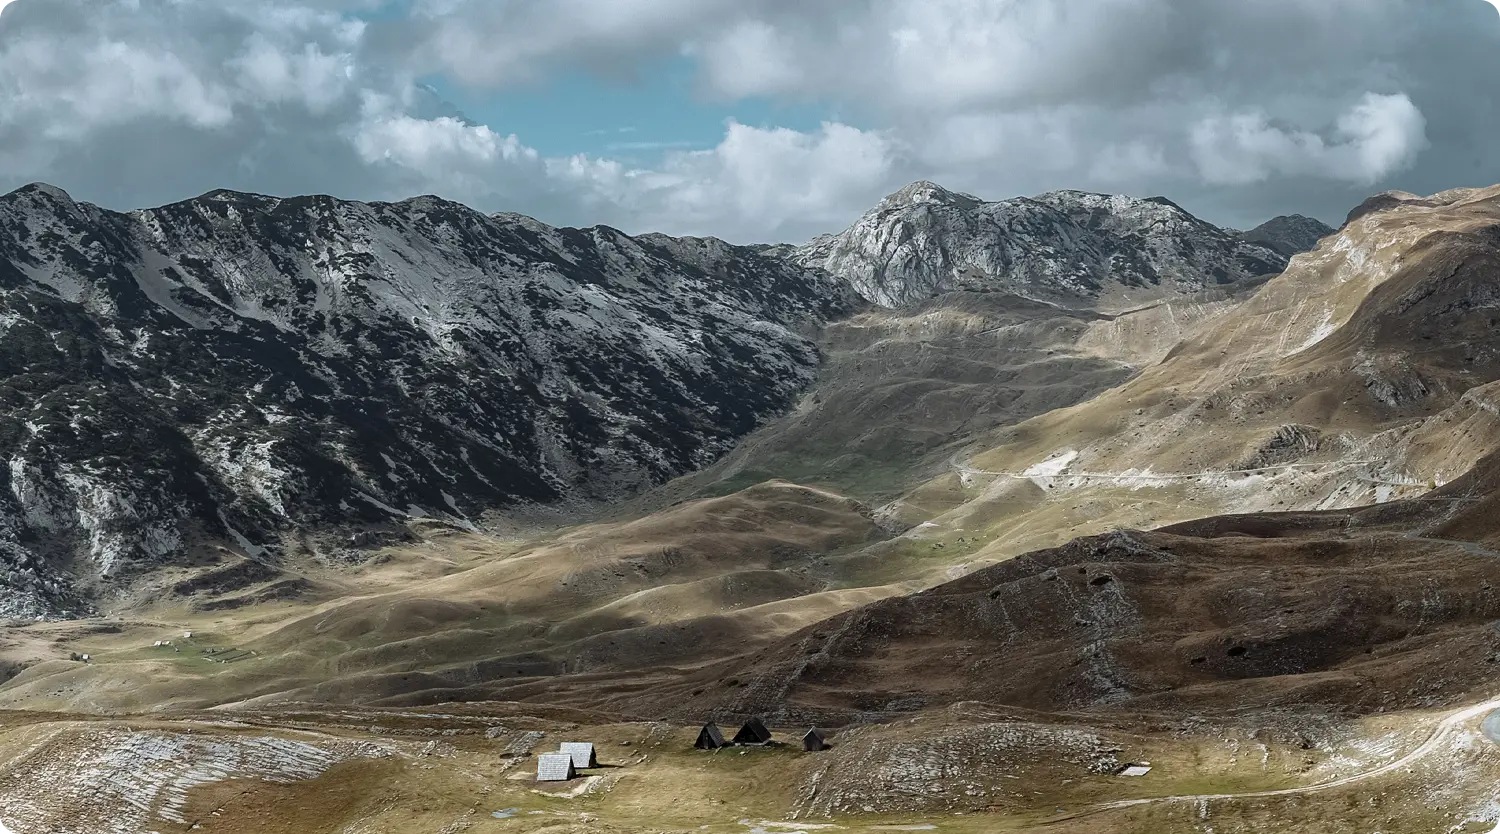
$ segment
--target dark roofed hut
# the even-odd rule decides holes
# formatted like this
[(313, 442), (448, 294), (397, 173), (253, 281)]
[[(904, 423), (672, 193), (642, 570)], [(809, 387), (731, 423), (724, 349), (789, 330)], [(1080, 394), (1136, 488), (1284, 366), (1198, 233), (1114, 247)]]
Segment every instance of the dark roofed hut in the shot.
[(709, 722), (702, 729), (694, 745), (695, 749), (706, 750), (715, 750), (728, 746), (719, 727), (714, 722)]
[(760, 718), (752, 717), (742, 727), (733, 739), (732, 743), (736, 745), (765, 745), (771, 741), (772, 735)]
[(804, 750), (807, 752), (817, 752), (829, 749), (829, 746), (823, 733), (816, 728), (812, 728), (804, 735), (803, 740)]

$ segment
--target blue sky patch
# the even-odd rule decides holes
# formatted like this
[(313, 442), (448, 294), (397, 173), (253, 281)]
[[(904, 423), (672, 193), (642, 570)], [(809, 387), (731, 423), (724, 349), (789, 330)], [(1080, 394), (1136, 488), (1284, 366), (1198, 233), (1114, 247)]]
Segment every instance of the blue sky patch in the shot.
[(580, 69), (564, 72), (546, 81), (498, 90), (466, 87), (439, 76), (423, 80), (470, 119), (502, 134), (513, 134), (548, 158), (583, 153), (648, 166), (670, 151), (711, 149), (723, 139), (728, 120), (758, 127), (783, 127), (801, 131), (815, 130), (827, 116), (825, 109), (815, 104), (792, 104), (755, 99), (726, 102), (707, 101), (694, 93), (694, 67), (689, 59), (678, 57), (644, 66), (629, 80), (604, 78)]

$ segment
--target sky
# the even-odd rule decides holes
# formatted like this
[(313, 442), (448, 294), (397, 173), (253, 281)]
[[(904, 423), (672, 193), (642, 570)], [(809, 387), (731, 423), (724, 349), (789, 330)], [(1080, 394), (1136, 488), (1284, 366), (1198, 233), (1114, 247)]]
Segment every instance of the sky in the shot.
[(172, 202), (220, 188), (383, 201), (433, 193), (487, 211), (516, 211), (559, 225), (608, 224), (630, 232), (714, 235), (736, 242), (795, 242), (846, 227), (891, 191), (920, 178), (993, 200), (1063, 188), (1170, 198), (1212, 222), (1246, 229), (1277, 214), (1303, 213), (1335, 224), (1368, 195), (1393, 188), (1420, 193), (1500, 183), (1500, 11), (1484, 0), (268, 0), (0, 0), (0, 191), (43, 180), (87, 201), (120, 210)]

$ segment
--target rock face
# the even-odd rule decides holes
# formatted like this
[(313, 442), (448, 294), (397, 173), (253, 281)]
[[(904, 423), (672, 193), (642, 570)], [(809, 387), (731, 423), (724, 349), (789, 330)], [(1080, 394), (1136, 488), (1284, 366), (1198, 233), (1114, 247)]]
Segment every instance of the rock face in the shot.
[(1245, 233), (1244, 237), (1249, 242), (1262, 245), (1288, 258), (1313, 249), (1321, 239), (1335, 233), (1334, 229), (1318, 220), (1300, 215), (1290, 215), (1277, 217)]
[(460, 523), (502, 506), (612, 498), (704, 465), (769, 416), (785, 410), (813, 378), (819, 352), (798, 330), (853, 311), (861, 302), (840, 282), (816, 270), (714, 240), (631, 237), (610, 228), (556, 229), (517, 215), (488, 216), (429, 196), (392, 204), (363, 204), (320, 197), (277, 199), (221, 191), (167, 207), (120, 214), (76, 202), (57, 189), (37, 184), (0, 197), (0, 477), (0, 616), (43, 616), (80, 607), (91, 591), (188, 555), (202, 536), (236, 540), (253, 556), (274, 545), (279, 531), (308, 526), (378, 524), (415, 515), (445, 516)]
[(881, 306), (898, 307), (953, 290), (1000, 292), (1071, 306), (1125, 306), (1179, 296), (1282, 271), (1288, 257), (1239, 233), (1203, 222), (1164, 198), (1139, 199), (1066, 191), (994, 202), (947, 190), (930, 182), (916, 182), (891, 195), (845, 232), (815, 239), (792, 254), (796, 262), (825, 269), (848, 280), (863, 297)]

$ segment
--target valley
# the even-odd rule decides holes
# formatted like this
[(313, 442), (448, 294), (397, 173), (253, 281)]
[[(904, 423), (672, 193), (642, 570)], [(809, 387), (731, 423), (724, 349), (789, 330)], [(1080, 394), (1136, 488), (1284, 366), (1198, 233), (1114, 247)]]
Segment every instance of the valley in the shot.
[[(77, 287), (54, 276), (102, 243), (61, 231), (101, 219), (38, 190), (10, 197), (10, 207), (44, 202), (55, 232), (12, 233), (5, 274), (10, 404), (53, 390), (48, 412), (11, 438), (0, 600), (0, 832), (1052, 831), (1065, 834), (1227, 832), (1491, 832), (1500, 752), (1480, 722), (1500, 705), (1500, 188), (1385, 195), (1356, 210), (1341, 230), (1286, 217), (1245, 235), (1197, 220), (1170, 202), (1063, 192), (995, 203), (917, 182), (843, 233), (798, 249), (552, 228), (426, 204), (260, 203), (245, 194), (109, 220), (115, 229), (196, 216), (155, 239), (311, 217), (318, 225), (290, 244), (273, 237), (262, 276), (309, 276), (330, 263), (288, 265), (288, 252), (324, 239), (384, 265), (345, 272), (341, 286), (401, 286), (401, 259), (473, 270), (453, 280), (482, 286), (499, 263), (518, 289), (500, 305), (416, 314), (428, 335), (299, 343), (294, 365), (246, 356), (323, 314), (318, 292), (279, 311), (266, 285), (187, 279), (161, 296), (143, 275), (172, 271), (146, 258)], [(229, 363), (248, 391), (206, 393), (183, 375), (170, 392), (146, 391), (133, 420), (108, 423), (102, 397), (77, 386), (136, 391), (129, 363), (166, 361), (132, 346), (163, 342)], [(403, 391), (380, 435), (360, 438), (365, 422), (293, 397), (274, 406), (260, 395), (323, 379), (334, 404), (387, 368), (450, 369)], [(534, 754), (567, 739), (594, 741), (606, 765), (563, 789), (536, 784)], [(692, 749), (702, 722), (763, 717), (786, 746)], [(527, 303), (549, 318), (503, 363), (485, 345), (509, 328), (474, 324)], [(276, 454), (258, 464), (234, 441), (235, 467), (205, 452), (210, 427), (249, 412), (249, 438)], [(148, 424), (154, 436), (188, 438), (148, 465), (98, 448)], [(41, 310), (89, 319), (89, 345), (49, 347), (33, 330)], [(80, 474), (107, 482), (112, 471), (167, 473), (92, 511)], [(634, 369), (630, 377), (565, 361), (571, 339), (596, 339)], [(502, 490), (494, 450), (546, 494)], [(507, 392), (474, 380), (506, 378), (528, 362), (536, 390)], [(832, 750), (806, 754), (794, 742), (809, 726), (831, 730)], [(327, 414), (339, 413), (354, 434), (307, 435)], [(584, 407), (535, 416), (557, 389)], [(510, 415), (480, 438), (462, 415)], [(684, 325), (683, 293), (713, 301)], [(365, 302), (325, 317), (365, 321)], [(368, 292), (380, 307), (416, 292)]]

